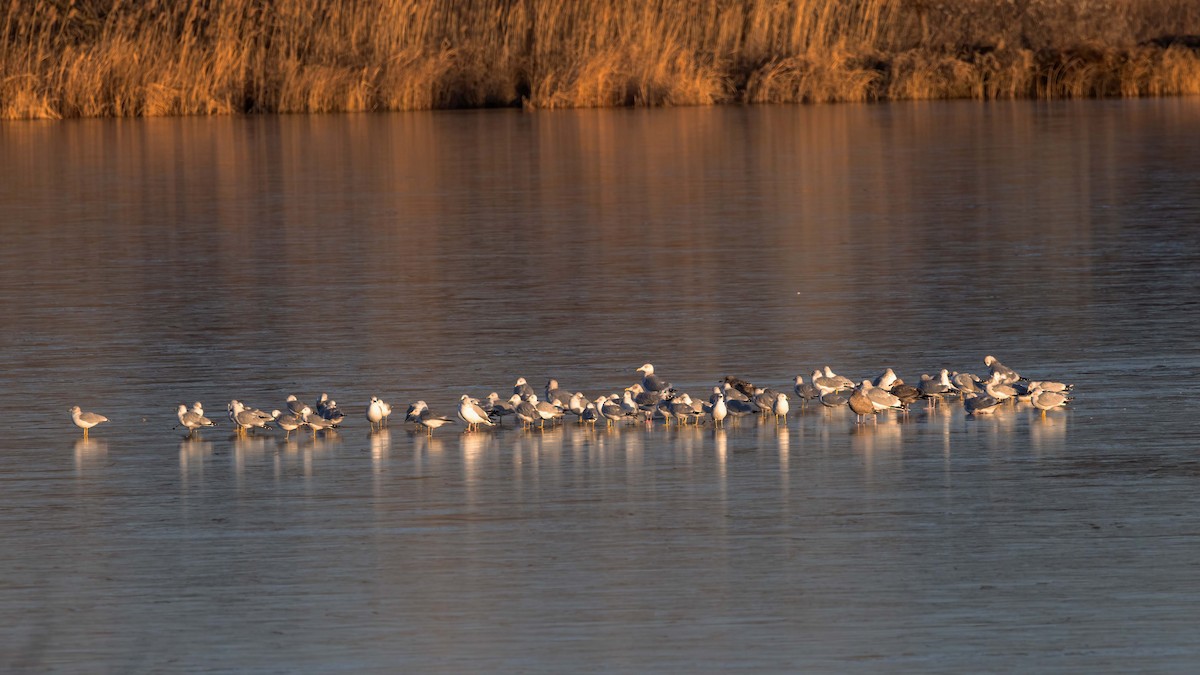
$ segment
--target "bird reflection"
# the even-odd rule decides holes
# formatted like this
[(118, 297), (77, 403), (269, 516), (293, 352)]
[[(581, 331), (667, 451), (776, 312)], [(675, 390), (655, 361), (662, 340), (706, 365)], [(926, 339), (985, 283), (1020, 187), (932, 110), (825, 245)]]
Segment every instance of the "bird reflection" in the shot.
[(78, 438), (74, 444), (74, 461), (77, 474), (81, 474), (86, 470), (99, 468), (107, 462), (108, 444), (106, 440), (91, 438)]
[(1031, 415), (1030, 423), (1030, 442), (1032, 450), (1038, 455), (1051, 454), (1059, 454), (1064, 450), (1067, 427), (1067, 419), (1062, 417)]
[(850, 432), (851, 446), (854, 451), (861, 454), (869, 472), (872, 467), (877, 452), (891, 452), (899, 450), (901, 439), (901, 426), (895, 419), (885, 418), (874, 424), (868, 424), (856, 425)]
[(213, 443), (203, 440), (198, 437), (185, 437), (179, 445), (180, 476), (185, 485), (190, 475), (194, 474), (198, 477), (203, 477), (205, 463), (212, 453)]

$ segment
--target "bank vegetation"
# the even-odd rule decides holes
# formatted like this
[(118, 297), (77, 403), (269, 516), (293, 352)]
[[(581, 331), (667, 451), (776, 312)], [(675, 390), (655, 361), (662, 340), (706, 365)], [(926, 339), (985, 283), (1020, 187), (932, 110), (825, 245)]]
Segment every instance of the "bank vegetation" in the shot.
[(0, 118), (37, 118), (400, 110), (492, 106), (551, 108), (777, 102), (824, 102), (962, 98), (987, 99), (1163, 96), (1200, 93), (1200, 0), (80, 0), (9, 0), (0, 17)]

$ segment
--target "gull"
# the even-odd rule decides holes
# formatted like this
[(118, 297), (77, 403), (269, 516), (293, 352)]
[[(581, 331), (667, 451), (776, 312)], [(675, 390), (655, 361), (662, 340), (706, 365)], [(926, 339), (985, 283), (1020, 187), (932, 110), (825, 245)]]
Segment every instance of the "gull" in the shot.
[(979, 393), (980, 390), (978, 386), (981, 382), (980, 378), (973, 374), (969, 373), (956, 373), (952, 375), (952, 380), (954, 387), (963, 393)]
[(424, 400), (419, 400), (409, 406), (406, 412), (405, 421), (410, 422), (417, 423), (421, 414), (429, 408)]
[(667, 390), (671, 388), (670, 383), (666, 383), (662, 379), (655, 375), (654, 367), (651, 363), (646, 363), (635, 371), (643, 374), (643, 376), (641, 384), (645, 391), (650, 392), (659, 392)]
[(641, 410), (638, 404), (633, 398), (633, 394), (630, 389), (626, 389), (623, 393), (620, 403), (620, 407), (625, 414), (630, 417), (634, 417), (639, 414)]
[(855, 383), (847, 377), (840, 375), (834, 373), (827, 364), (824, 368), (824, 376), (838, 383), (837, 389), (850, 389), (854, 387)]
[[(849, 394), (845, 402), (856, 415), (856, 423), (862, 423), (864, 417), (868, 415), (874, 416), (877, 412), (875, 405), (867, 395), (861, 388), (857, 388)], [(824, 395), (821, 402), (825, 403)]]
[(570, 398), (567, 405), (567, 409), (578, 417), (580, 422), (585, 421), (582, 419), (589, 402), (582, 392), (575, 392)]
[(292, 415), (299, 415), (305, 406), (305, 404), (299, 401), (295, 394), (287, 396), (286, 400), (287, 408)]
[(314, 413), (306, 407), (302, 414), (301, 419), (302, 423), (310, 428), (315, 438), (318, 431), (327, 431), (334, 426), (332, 421)]
[(563, 417), (563, 411), (559, 408), (549, 403), (537, 399), (536, 395), (530, 395), (528, 401), (534, 408), (540, 421), (540, 426), (544, 428), (545, 421), (557, 419)]
[(188, 429), (190, 436), (195, 429), (205, 427), (212, 427), (216, 425), (213, 422), (202, 414), (197, 414), (194, 410), (190, 412), (184, 404), (178, 405), (177, 415), (179, 419), (180, 425)]
[(285, 439), (290, 438), (290, 432), (299, 428), (304, 423), (300, 416), (293, 413), (285, 414), (278, 410), (273, 410), (272, 413), (274, 421), (278, 427), (285, 430)]
[(378, 401), (381, 410), (383, 419), (382, 418), (381, 426), (386, 426), (388, 418), (389, 418), (392, 411), (391, 405), (381, 400)]
[(931, 401), (935, 408), (944, 395), (954, 390), (954, 386), (949, 382), (947, 369), (942, 369), (938, 378), (936, 379), (927, 374), (922, 375), (921, 381), (918, 387), (922, 397)]
[(384, 418), (383, 404), (376, 396), (372, 396), (369, 404), (366, 410), (366, 416), (373, 430), (376, 424), (382, 425)]
[(761, 414), (772, 413), (775, 402), (779, 394), (769, 389), (757, 388), (751, 398), (751, 401)]
[(246, 408), (242, 402), (235, 399), (228, 404), (227, 408), (231, 420), (234, 424), (238, 433), (245, 433), (247, 429), (256, 428), (270, 429), (267, 422), (273, 420), (272, 416), (260, 410)]
[(814, 385), (805, 383), (802, 375), (796, 375), (793, 389), (798, 399), (803, 404), (810, 400), (818, 398), (821, 394)]
[(880, 388), (886, 391), (891, 391), (892, 387), (899, 379), (893, 369), (889, 367), (872, 382), (873, 386)]
[(473, 402), (467, 394), (463, 394), (460, 399), (460, 404), (458, 414), (461, 419), (466, 422), (468, 431), (476, 430), (481, 424), (491, 427), (495, 425), (489, 418), (486, 412), (477, 404)]
[(192, 412), (193, 412), (202, 417), (204, 416), (203, 404), (198, 401), (193, 403)]
[(655, 407), (663, 398), (663, 391), (647, 391), (641, 383), (636, 383), (628, 388), (633, 396), (634, 401), (643, 409), (649, 409)]
[[(1040, 387), (1043, 392), (1049, 392), (1065, 394), (1073, 389), (1074, 385), (1053, 381), (1028, 381), (1022, 393), (1031, 394), (1034, 389)], [(1018, 387), (1018, 392), (1022, 391)]]
[(731, 375), (725, 377), (723, 382), (740, 392), (748, 398), (753, 396), (755, 391), (755, 386), (743, 379)]
[(1041, 411), (1041, 416), (1044, 418), (1048, 410), (1066, 406), (1071, 399), (1061, 392), (1046, 391), (1039, 387), (1035, 387), (1030, 393), (1030, 401), (1034, 407)]
[(339, 425), (344, 421), (345, 416), (338, 407), (336, 401), (330, 400), (318, 414), (323, 418), (331, 422), (334, 427)]
[(1004, 384), (1012, 384), (1021, 379), (1019, 374), (1015, 371), (999, 362), (994, 356), (988, 355), (984, 359), (984, 364), (988, 366), (994, 379), (998, 378), (999, 383)]
[(557, 400), (570, 399), (570, 392), (565, 392), (560, 389), (558, 381), (552, 377), (547, 382), (544, 388), (544, 400), (552, 403)]
[(993, 413), (1000, 403), (1000, 401), (994, 397), (989, 395), (971, 395), (963, 400), (963, 405), (967, 414), (974, 417), (980, 415)]
[(729, 414), (724, 395), (717, 393), (713, 402), (710, 413), (714, 423), (714, 427), (718, 428), (723, 426), (723, 421)]
[(624, 419), (626, 415), (621, 406), (604, 396), (600, 396), (595, 400), (594, 404), (598, 412), (606, 421), (606, 426), (610, 427), (613, 423)]
[(1016, 389), (1010, 385), (997, 383), (998, 376), (994, 374), (991, 379), (985, 383), (984, 389), (987, 394), (1001, 402), (1011, 399), (1015, 399), (1017, 395)]
[(515, 415), (521, 421), (524, 428), (528, 428), (540, 419), (537, 409), (527, 400), (523, 399), (520, 395), (514, 393), (510, 400)]
[(530, 385), (529, 385), (524, 377), (519, 377), (514, 384), (513, 393), (519, 395), (524, 399), (536, 394)]
[(907, 412), (910, 405), (921, 398), (922, 394), (921, 390), (917, 387), (904, 383), (903, 380), (897, 379), (891, 386), (890, 393), (900, 400), (902, 409)]
[(93, 412), (82, 412), (79, 406), (72, 406), (69, 410), (72, 416), (73, 423), (84, 431), (84, 439), (88, 438), (88, 430), (93, 427), (101, 423), (109, 421), (107, 417)]
[(892, 409), (900, 410), (902, 406), (900, 400), (896, 396), (881, 388), (874, 387), (869, 380), (863, 380), (859, 388), (871, 401), (877, 411)]
[(489, 417), (493, 417), (497, 418), (499, 424), (502, 425), (503, 416), (514, 414), (513, 404), (508, 401), (501, 400), (497, 392), (491, 392), (486, 398), (486, 402), (483, 406), (484, 410), (488, 413)]
[(668, 425), (671, 417), (674, 417), (679, 425), (685, 425), (690, 417), (695, 413), (689, 396), (685, 394), (660, 402), (659, 409)]
[(729, 382), (718, 382), (718, 389), (725, 397), (727, 402), (735, 401), (750, 402), (750, 396), (733, 387)]
[(777, 419), (782, 417), (785, 425), (786, 423), (786, 418), (790, 407), (785, 393), (779, 393), (774, 401), (773, 412)]
[[(847, 389), (840, 380), (826, 376), (820, 369), (812, 371), (811, 379), (812, 385), (818, 390), (819, 396), (823, 396), (829, 393)], [(844, 402), (838, 405), (844, 405)]]
[(326, 418), (325, 412), (330, 404), (329, 396), (323, 392), (315, 405), (315, 411), (317, 415)]
[(580, 417), (581, 423), (589, 423), (594, 427), (600, 416), (600, 415), (597, 411), (597, 407), (595, 403), (589, 401), (586, 407)]
[(846, 405), (849, 399), (851, 394), (845, 391), (835, 390), (822, 394), (819, 398), (820, 402), (826, 407), (831, 409)]
[(729, 416), (740, 417), (748, 415), (754, 412), (754, 406), (751, 402), (726, 398), (726, 405)]

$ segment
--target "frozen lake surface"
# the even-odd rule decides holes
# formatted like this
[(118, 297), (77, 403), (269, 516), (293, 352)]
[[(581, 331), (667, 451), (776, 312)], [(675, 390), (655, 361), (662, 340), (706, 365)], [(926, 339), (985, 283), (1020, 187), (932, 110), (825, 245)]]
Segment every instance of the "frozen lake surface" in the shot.
[[(9, 421), (0, 440), (0, 670), (7, 672), (773, 672), (1187, 671), (1200, 661), (1200, 426), (1193, 408), (1200, 393), (1200, 152), (1200, 98), (1138, 101), (458, 113), (0, 124), (0, 312), (1, 378)], [(859, 380), (890, 366), (910, 382), (941, 367), (984, 374), (987, 353), (1033, 378), (1075, 382), (1078, 400), (1044, 419), (1026, 404), (973, 420), (957, 406), (856, 426), (851, 411), (795, 406), (786, 426), (746, 418), (727, 427), (515, 430), (411, 432), (397, 418), (417, 398), (452, 416), (460, 394), (508, 393), (518, 375), (596, 396), (633, 384), (644, 361), (696, 397), (730, 373), (788, 392), (793, 377), (825, 365)], [(351, 415), (338, 434), (234, 438), (222, 411), (231, 397), (270, 410), (292, 393), (311, 403), (326, 391)], [(199, 399), (222, 426), (189, 440), (173, 429), (175, 407)], [(371, 433), (362, 412), (373, 394), (399, 407), (389, 430)], [(71, 404), (109, 416), (85, 443), (69, 418)]]

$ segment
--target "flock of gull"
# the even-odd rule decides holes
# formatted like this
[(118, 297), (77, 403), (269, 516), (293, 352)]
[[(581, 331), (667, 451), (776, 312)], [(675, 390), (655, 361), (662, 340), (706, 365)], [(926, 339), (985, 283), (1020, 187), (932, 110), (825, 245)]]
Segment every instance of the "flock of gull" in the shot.
[[(606, 427), (628, 423), (707, 424), (720, 428), (729, 420), (752, 415), (773, 416), (777, 423), (785, 423), (792, 406), (788, 393), (754, 385), (740, 377), (728, 376), (717, 382), (706, 400), (696, 400), (658, 376), (650, 362), (635, 370), (642, 378), (619, 393), (589, 399), (584, 393), (564, 391), (555, 379), (548, 380), (540, 397), (523, 377), (516, 380), (508, 399), (494, 392), (482, 400), (463, 394), (456, 414), (468, 431), (500, 425), (510, 415), (526, 429), (560, 423), (570, 414), (581, 424), (595, 425), (603, 421)], [(1030, 381), (989, 355), (983, 361), (989, 372), (987, 378), (942, 369), (937, 375), (923, 374), (915, 384), (906, 383), (889, 367), (875, 378), (856, 381), (833, 372), (828, 366), (813, 371), (807, 383), (802, 375), (795, 376), (792, 394), (801, 407), (814, 402), (831, 409), (849, 407), (859, 423), (891, 410), (904, 415), (918, 400), (933, 408), (958, 401), (970, 416), (988, 415), (1006, 404), (1024, 400), (1044, 414), (1067, 405), (1072, 385), (1051, 381)], [(286, 411), (277, 408), (269, 413), (232, 399), (225, 410), (238, 435), (269, 429), (281, 429), (287, 438), (294, 431), (328, 432), (342, 425), (347, 415), (324, 393), (312, 408), (291, 394), (285, 401)], [(409, 405), (404, 420), (429, 433), (456, 420), (433, 413), (424, 400)], [(178, 405), (178, 424), (192, 433), (217, 424), (207, 416), (200, 401), (190, 407)], [(372, 428), (387, 426), (393, 408), (378, 397), (372, 397), (364, 413)], [(106, 416), (71, 407), (73, 423), (83, 429), (85, 439), (90, 428), (109, 420)]]

